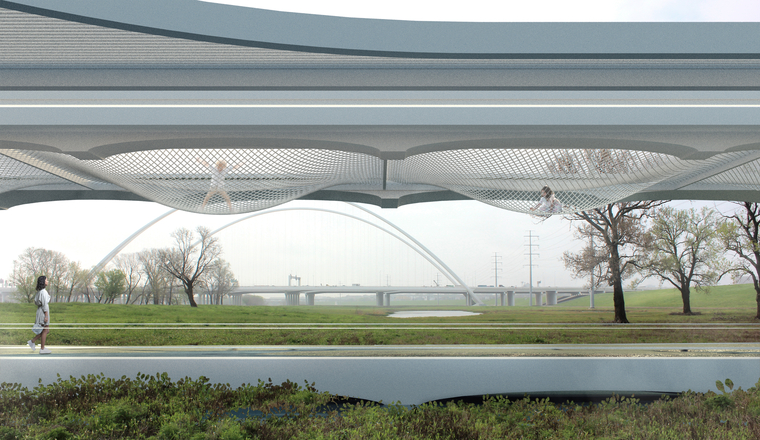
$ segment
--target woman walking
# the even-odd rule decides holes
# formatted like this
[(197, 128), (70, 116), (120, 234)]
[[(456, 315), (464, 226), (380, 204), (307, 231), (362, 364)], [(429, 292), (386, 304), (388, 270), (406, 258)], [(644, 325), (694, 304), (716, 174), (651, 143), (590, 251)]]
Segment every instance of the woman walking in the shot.
[(41, 349), (39, 353), (43, 355), (52, 353), (49, 349), (45, 348), (46, 341), (46, 337), (49, 332), (49, 306), (50, 296), (44, 288), (49, 284), (45, 276), (40, 276), (37, 281), (36, 292), (33, 302), (37, 305), (36, 320), (33, 330), (37, 335), (32, 339), (27, 342), (30, 348), (34, 351), (36, 347), (35, 342), (41, 337)]

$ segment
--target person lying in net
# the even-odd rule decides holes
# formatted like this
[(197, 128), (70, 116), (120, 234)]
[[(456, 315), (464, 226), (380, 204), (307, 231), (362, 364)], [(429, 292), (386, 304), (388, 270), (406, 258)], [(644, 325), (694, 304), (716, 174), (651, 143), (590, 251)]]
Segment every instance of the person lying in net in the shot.
[(530, 211), (535, 211), (537, 210), (541, 212), (552, 213), (558, 213), (562, 211), (562, 205), (560, 201), (556, 198), (552, 190), (548, 186), (544, 186), (541, 190), (540, 194), (541, 196), (539, 201)]
[[(202, 205), (202, 209), (204, 209), (211, 197), (216, 194), (219, 194), (226, 202), (230, 211), (232, 211), (232, 205), (231, 200), (225, 189), (225, 177), (230, 170), (225, 161), (220, 159), (213, 166), (201, 158), (196, 158), (196, 160), (208, 169), (211, 175), (211, 181), (208, 193), (204, 199)], [(240, 165), (233, 165), (232, 170), (236, 169), (240, 167)]]

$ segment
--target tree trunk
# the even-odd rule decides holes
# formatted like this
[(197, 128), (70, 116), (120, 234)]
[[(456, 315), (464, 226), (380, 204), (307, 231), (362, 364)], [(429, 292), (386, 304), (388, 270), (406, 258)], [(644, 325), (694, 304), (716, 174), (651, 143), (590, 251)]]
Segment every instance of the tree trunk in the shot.
[(756, 282), (754, 284), (756, 295), (757, 311), (755, 319), (760, 319), (760, 283)]
[(190, 287), (185, 288), (185, 291), (189, 301), (191, 307), (198, 307), (198, 306), (194, 299), (193, 289), (192, 286)]
[(618, 250), (616, 246), (611, 246), (610, 268), (612, 273), (613, 283), (613, 299), (615, 315), (614, 318), (614, 322), (619, 323), (630, 323), (627, 319), (625, 308), (624, 297), (620, 267), (620, 260)]
[(683, 304), (683, 313), (686, 314), (692, 314), (690, 307), (690, 288), (687, 286), (685, 286), (679, 289), (681, 293)]

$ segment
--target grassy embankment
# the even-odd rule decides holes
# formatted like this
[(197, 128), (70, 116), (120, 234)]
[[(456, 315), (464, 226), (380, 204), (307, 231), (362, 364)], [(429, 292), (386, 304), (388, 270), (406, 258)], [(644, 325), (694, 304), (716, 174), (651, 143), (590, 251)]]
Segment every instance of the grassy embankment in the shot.
[[(410, 309), (401, 305), (387, 308), (343, 306), (288, 307), (176, 306), (152, 306), (55, 303), (51, 305), (52, 326), (49, 345), (94, 346), (174, 345), (362, 345), (481, 344), (589, 343), (760, 342), (760, 329), (705, 328), (701, 329), (652, 329), (634, 325), (638, 323), (756, 323), (754, 293), (750, 285), (713, 287), (709, 294), (692, 292), (692, 309), (700, 314), (689, 316), (679, 315), (681, 305), (679, 293), (673, 289), (626, 293), (627, 314), (632, 325), (602, 325), (612, 321), (612, 294), (600, 294), (595, 297), (596, 309), (588, 310), (588, 298), (581, 298), (552, 307), (430, 307), (425, 309), (452, 309), (479, 312), (477, 316), (450, 318), (426, 318), (400, 319), (386, 317), (393, 311)], [(495, 324), (504, 323), (545, 323), (600, 324), (596, 327), (555, 329), (465, 328), (372, 328), (376, 324), (408, 324), (413, 323)], [(30, 304), (7, 304), (0, 304), (0, 323), (31, 323), (35, 308)], [(274, 325), (268, 328), (220, 328), (214, 323), (293, 323), (305, 327), (312, 323), (355, 324), (349, 329), (319, 327), (282, 329)], [(0, 345), (22, 345), (32, 334), (30, 330), (9, 328), (0, 328)], [(113, 329), (64, 329), (54, 325), (74, 324), (115, 323)], [(145, 328), (120, 324), (135, 324), (160, 323), (167, 328)], [(213, 324), (207, 328), (180, 328), (192, 323)]]
[(165, 374), (155, 377), (140, 375), (136, 379), (122, 378), (117, 380), (94, 376), (66, 380), (29, 390), (8, 384), (0, 386), (0, 439), (210, 439), (242, 440), (307, 439), (439, 439), (443, 440), (532, 438), (539, 439), (598, 438), (619, 439), (760, 439), (760, 382), (747, 390), (726, 390), (722, 394), (688, 392), (671, 399), (662, 399), (643, 406), (636, 398), (616, 396), (596, 405), (559, 404), (526, 397), (515, 402), (499, 397), (486, 398), (482, 405), (451, 403), (444, 405), (426, 404), (412, 409), (397, 405), (382, 407), (367, 403), (347, 406), (340, 413), (328, 405), (337, 397), (289, 382), (279, 385), (260, 382), (257, 386), (247, 385), (234, 389), (228, 385), (210, 385), (206, 379), (182, 379), (173, 383)]

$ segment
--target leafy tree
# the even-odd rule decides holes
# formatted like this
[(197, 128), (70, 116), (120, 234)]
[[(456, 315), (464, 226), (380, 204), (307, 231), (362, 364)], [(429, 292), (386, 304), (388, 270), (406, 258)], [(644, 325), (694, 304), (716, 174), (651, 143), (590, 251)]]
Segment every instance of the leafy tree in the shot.
[(116, 297), (124, 293), (125, 289), (125, 282), (126, 276), (120, 269), (113, 269), (107, 272), (100, 272), (94, 284), (101, 294), (97, 299), (99, 303), (113, 303)]
[(171, 234), (175, 241), (175, 247), (168, 249), (159, 250), (161, 261), (165, 269), (182, 283), (191, 307), (197, 307), (194, 297), (194, 289), (198, 283), (202, 283), (204, 274), (208, 267), (222, 253), (222, 249), (216, 237), (212, 236), (208, 228), (200, 226), (196, 229), (200, 239), (195, 243), (195, 236), (193, 232), (182, 227)]
[(264, 297), (257, 295), (252, 295), (248, 294), (242, 296), (242, 302), (247, 306), (262, 306), (266, 305), (266, 301)]
[(209, 265), (204, 278), (204, 284), (208, 292), (212, 299), (212, 303), (220, 305), (223, 304), (223, 298), (232, 292), (237, 285), (237, 282), (228, 262), (220, 258), (218, 258)]
[[(666, 203), (666, 201), (638, 201), (611, 204), (588, 211), (576, 213), (566, 217), (572, 221), (582, 221), (587, 223), (588, 228), (578, 227), (578, 234), (588, 234), (597, 238), (603, 250), (602, 254), (606, 260), (605, 272), (603, 276), (609, 285), (613, 286), (614, 322), (623, 323), (629, 322), (626, 316), (622, 281), (636, 270), (632, 262), (636, 257), (645, 229), (644, 221), (649, 215), (651, 209)], [(580, 274), (573, 266), (574, 259), (570, 253), (565, 259), (565, 265)]]
[(690, 288), (693, 284), (698, 289), (703, 289), (715, 284), (727, 271), (727, 262), (722, 256), (724, 249), (721, 245), (717, 232), (720, 221), (715, 211), (705, 207), (699, 213), (693, 208), (681, 211), (671, 207), (661, 207), (654, 213), (652, 226), (645, 236), (642, 246), (646, 251), (637, 262), (637, 266), (641, 268), (645, 276), (656, 276), (676, 287), (681, 293), (684, 314), (691, 314), (690, 301)]
[(749, 275), (753, 281), (756, 297), (757, 310), (755, 319), (760, 319), (760, 246), (759, 242), (760, 234), (760, 204), (752, 202), (741, 202), (737, 203), (743, 210), (725, 218), (729, 221), (724, 221), (718, 230), (721, 242), (726, 249), (732, 252), (739, 258), (739, 262), (734, 266), (735, 273)]

